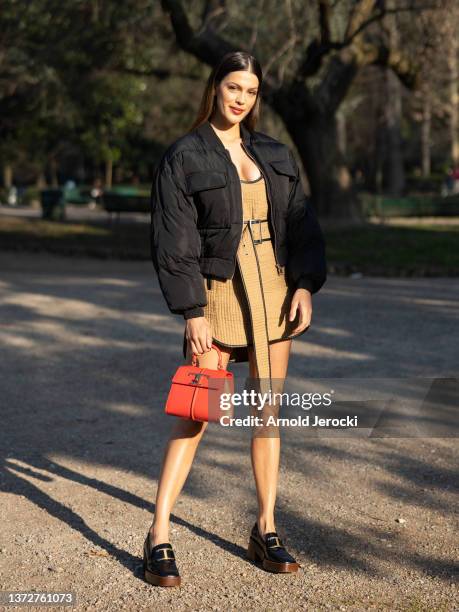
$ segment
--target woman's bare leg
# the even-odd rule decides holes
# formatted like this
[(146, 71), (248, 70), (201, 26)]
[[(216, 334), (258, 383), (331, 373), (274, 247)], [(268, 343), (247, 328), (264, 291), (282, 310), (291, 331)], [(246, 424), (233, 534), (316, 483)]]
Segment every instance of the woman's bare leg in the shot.
[[(188, 476), (199, 443), (209, 423), (176, 418), (173, 429), (164, 454), (157, 490), (154, 519), (150, 528), (152, 546), (169, 541), (169, 526), (170, 514), (177, 498)], [(214, 349), (197, 357), (201, 367), (217, 368), (218, 354)], [(222, 366), (227, 369), (230, 353), (222, 348)], [(190, 346), (188, 342), (186, 363), (191, 364)]]
[[(276, 499), (280, 454), (280, 434), (276, 428), (270, 428), (270, 433), (254, 435), (251, 440), (251, 458), (257, 493), (258, 503), (258, 526), (261, 536), (268, 532), (275, 531), (274, 509)], [(274, 342), (269, 346), (273, 384), (276, 388), (271, 390), (275, 392), (283, 392), (283, 382), (286, 378), (292, 340)], [(257, 373), (253, 347), (249, 347), (249, 363), (250, 377), (255, 377)], [(275, 406), (273, 414), (278, 413)]]

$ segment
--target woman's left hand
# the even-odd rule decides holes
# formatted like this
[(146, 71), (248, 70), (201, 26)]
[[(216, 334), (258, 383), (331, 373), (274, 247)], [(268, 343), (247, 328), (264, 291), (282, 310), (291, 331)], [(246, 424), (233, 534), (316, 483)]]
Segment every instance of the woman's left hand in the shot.
[(292, 331), (292, 333), (296, 334), (302, 331), (310, 325), (312, 314), (312, 297), (310, 292), (306, 289), (300, 288), (295, 291), (291, 303), (289, 315), (289, 321), (294, 321), (298, 308), (300, 313), (299, 323)]

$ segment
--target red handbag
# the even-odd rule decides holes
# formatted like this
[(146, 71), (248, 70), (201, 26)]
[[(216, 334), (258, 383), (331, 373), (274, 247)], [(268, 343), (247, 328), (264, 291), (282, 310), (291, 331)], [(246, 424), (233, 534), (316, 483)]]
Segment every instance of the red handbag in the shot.
[[(202, 368), (197, 365), (197, 355), (193, 352), (192, 359), (192, 365), (183, 365), (179, 367), (173, 377), (165, 408), (167, 414), (197, 421), (219, 421), (222, 416), (233, 416), (233, 410), (232, 395), (234, 391), (234, 379), (233, 374), (222, 367), (222, 357), (220, 349), (213, 343), (211, 347), (218, 351), (218, 369)], [(222, 397), (223, 394), (231, 394), (226, 397)]]

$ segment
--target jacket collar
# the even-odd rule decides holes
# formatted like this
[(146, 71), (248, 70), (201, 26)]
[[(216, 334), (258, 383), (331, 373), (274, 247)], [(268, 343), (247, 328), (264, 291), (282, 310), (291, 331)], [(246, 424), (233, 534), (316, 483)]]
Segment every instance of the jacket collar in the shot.
[[(210, 123), (208, 119), (197, 127), (196, 131), (203, 141), (207, 148), (220, 148), (224, 151), (226, 149), (223, 143), (217, 135)], [(249, 129), (241, 121), (240, 128), (241, 137), (245, 145), (250, 146), (253, 137)]]

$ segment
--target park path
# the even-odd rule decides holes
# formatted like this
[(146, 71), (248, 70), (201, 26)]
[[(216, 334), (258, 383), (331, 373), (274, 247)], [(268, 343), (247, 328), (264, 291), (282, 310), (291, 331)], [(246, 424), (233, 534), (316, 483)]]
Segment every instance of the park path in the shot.
[[(171, 420), (162, 412), (170, 375), (181, 362), (182, 319), (168, 313), (150, 263), (66, 258), (43, 254), (0, 253), (0, 362), (2, 433), (0, 580), (2, 590), (77, 592), (77, 610), (453, 610), (457, 604), (457, 554), (453, 504), (457, 474), (457, 439), (450, 437), (305, 437), (301, 431), (284, 431), (277, 510), (277, 529), (303, 567), (297, 575), (270, 575), (244, 559), (249, 532), (256, 515), (256, 500), (250, 465), (249, 434), (237, 428), (209, 427), (199, 448), (193, 468), (173, 513), (171, 536), (183, 582), (181, 589), (158, 589), (142, 581), (140, 550), (151, 518), (160, 462)], [(322, 291), (314, 297), (313, 325), (293, 346), (288, 373), (293, 382), (310, 379), (388, 378), (419, 379), (457, 377), (459, 289), (456, 279), (395, 279), (330, 277)], [(453, 427), (457, 406), (453, 406), (441, 415)], [(238, 381), (246, 375), (245, 363), (231, 366)]]

